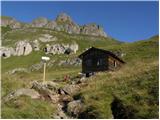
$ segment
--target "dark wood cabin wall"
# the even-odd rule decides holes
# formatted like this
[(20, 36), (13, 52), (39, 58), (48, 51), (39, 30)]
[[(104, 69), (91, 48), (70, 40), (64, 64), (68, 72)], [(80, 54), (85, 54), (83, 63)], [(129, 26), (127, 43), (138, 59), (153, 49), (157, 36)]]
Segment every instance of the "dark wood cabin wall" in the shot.
[[(82, 72), (84, 73), (89, 72), (104, 71), (108, 69), (107, 55), (106, 54), (99, 51), (91, 51), (91, 52), (87, 54), (83, 57), (82, 64)], [(104, 59), (104, 62), (106, 62), (105, 65), (101, 66), (97, 66), (97, 65), (96, 61), (100, 59)], [(93, 63), (94, 64), (90, 67), (89, 68), (86, 64), (86, 61), (89, 59), (91, 59)]]
[[(111, 56), (109, 56), (108, 59), (108, 69), (110, 70), (114, 70), (120, 67), (122, 64), (119, 60), (116, 59)], [(114, 62), (116, 62), (116, 68), (114, 63)]]

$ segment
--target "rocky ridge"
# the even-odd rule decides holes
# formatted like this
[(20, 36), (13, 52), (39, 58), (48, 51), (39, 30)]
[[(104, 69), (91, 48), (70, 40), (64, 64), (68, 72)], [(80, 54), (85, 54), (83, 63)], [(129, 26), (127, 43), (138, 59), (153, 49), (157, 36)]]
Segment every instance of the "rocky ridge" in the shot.
[(49, 28), (58, 31), (63, 31), (72, 34), (83, 34), (87, 35), (100, 36), (107, 37), (106, 33), (102, 30), (104, 29), (98, 25), (94, 24), (90, 24), (81, 26), (77, 24), (72, 20), (70, 16), (65, 13), (60, 13), (55, 20), (50, 21), (47, 19), (43, 17), (38, 18), (32, 21), (32, 23), (25, 23), (19, 22), (16, 20), (10, 17), (6, 17), (2, 16), (1, 19), (1, 26), (9, 26), (13, 29), (24, 28), (36, 27), (40, 27)]

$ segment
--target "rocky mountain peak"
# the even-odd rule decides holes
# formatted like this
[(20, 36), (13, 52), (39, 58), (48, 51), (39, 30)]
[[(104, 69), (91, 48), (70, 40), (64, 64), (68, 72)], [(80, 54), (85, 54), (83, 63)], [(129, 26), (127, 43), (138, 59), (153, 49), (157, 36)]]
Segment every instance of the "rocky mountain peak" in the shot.
[(82, 34), (96, 36), (100, 36), (107, 37), (106, 33), (102, 30), (104, 29), (98, 25), (94, 23), (89, 24), (80, 26), (74, 22), (73, 21), (69, 15), (63, 12), (58, 15), (55, 20), (50, 21), (46, 18), (42, 17), (40, 17), (32, 21), (32, 23), (28, 24), (27, 22), (26, 24), (19, 22), (12, 18), (8, 17), (1, 18), (1, 26), (8, 26), (8, 25), (13, 29), (20, 28), (37, 27), (49, 28), (58, 31), (62, 31), (66, 32), (70, 34)]
[(56, 21), (59, 22), (72, 22), (72, 20), (70, 16), (65, 13), (61, 13), (57, 16)]
[(48, 22), (47, 18), (41, 17), (38, 18), (32, 21), (32, 26), (35, 27), (41, 27), (45, 26)]

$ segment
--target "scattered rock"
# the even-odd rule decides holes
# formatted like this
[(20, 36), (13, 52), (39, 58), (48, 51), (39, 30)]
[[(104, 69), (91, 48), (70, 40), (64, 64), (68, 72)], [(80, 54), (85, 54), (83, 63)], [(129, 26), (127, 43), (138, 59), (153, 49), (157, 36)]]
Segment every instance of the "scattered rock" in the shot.
[(73, 98), (69, 95), (64, 95), (64, 94), (60, 96), (60, 102), (69, 102), (73, 101)]
[(54, 119), (69, 119), (69, 118), (64, 112), (62, 108), (64, 107), (60, 104), (58, 104), (57, 107), (57, 113), (54, 113), (53, 116)]
[(57, 41), (57, 37), (55, 37), (49, 34), (42, 34), (41, 37), (37, 38), (40, 39), (38, 40), (44, 43), (47, 42)]
[(7, 72), (9, 74), (15, 74), (17, 72), (21, 72), (30, 73), (28, 72), (30, 71), (25, 68), (16, 68)]
[(18, 97), (22, 95), (30, 96), (32, 99), (36, 99), (40, 98), (40, 94), (36, 91), (33, 89), (22, 88), (17, 90), (16, 91), (11, 93), (5, 97), (3, 101), (6, 102), (14, 98)]
[(42, 61), (39, 63), (34, 64), (30, 67), (29, 68), (30, 71), (36, 71), (40, 70), (43, 66), (43, 62)]
[(70, 95), (73, 95), (77, 93), (80, 89), (81, 88), (77, 85), (67, 85), (63, 87), (62, 90), (66, 93)]
[(56, 101), (57, 97), (56, 95), (56, 98), (54, 98), (57, 93), (58, 93), (58, 88), (59, 90), (58, 85), (59, 84), (49, 81), (44, 82), (46, 83), (42, 83), (40, 82), (35, 81), (32, 83), (32, 87), (31, 88), (36, 90), (37, 91), (46, 99), (47, 99), (51, 100)]
[(78, 117), (78, 116), (83, 110), (83, 105), (80, 100), (77, 100), (73, 101), (69, 103), (68, 102), (67, 108), (67, 112), (72, 116)]
[(73, 59), (61, 60), (58, 65), (60, 66), (63, 65), (72, 65), (77, 66), (81, 65), (82, 61), (80, 60), (82, 59), (76, 58)]
[(78, 45), (75, 43), (70, 45), (68, 44), (64, 45), (66, 44), (54, 44), (52, 45), (46, 44), (46, 47), (44, 49), (45, 53), (48, 54), (49, 54), (49, 53), (54, 55), (57, 54), (65, 54), (66, 52), (66, 50), (67, 52), (69, 48), (70, 49), (72, 53), (72, 50), (75, 54), (78, 49)]

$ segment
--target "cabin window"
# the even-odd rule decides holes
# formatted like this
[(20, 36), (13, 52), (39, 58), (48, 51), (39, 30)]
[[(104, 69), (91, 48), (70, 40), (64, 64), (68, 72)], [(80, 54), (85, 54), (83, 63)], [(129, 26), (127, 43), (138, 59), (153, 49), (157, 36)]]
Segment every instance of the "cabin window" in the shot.
[(117, 64), (115, 60), (114, 63), (114, 67), (117, 67)]
[(99, 59), (97, 62), (97, 66), (101, 66), (105, 65), (105, 61), (106, 63), (105, 59)]
[(89, 59), (87, 60), (86, 61), (86, 65), (88, 66), (92, 66), (92, 61), (93, 60)]

